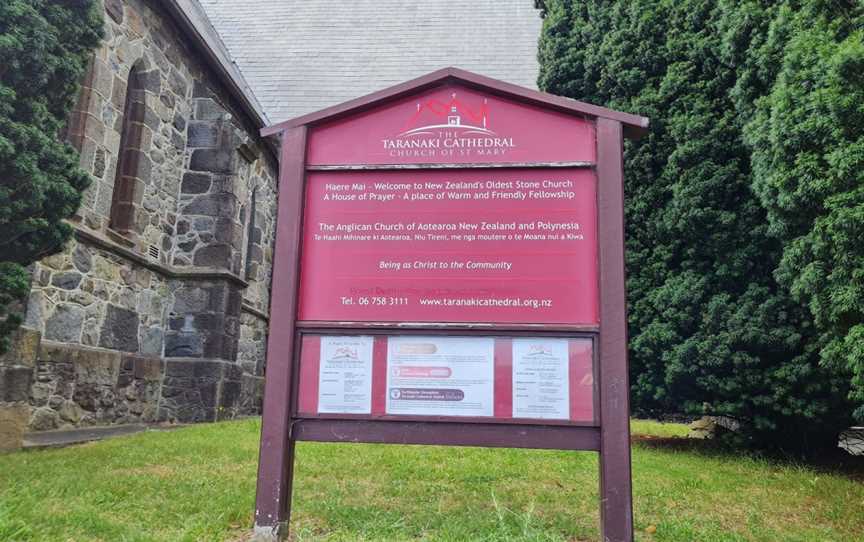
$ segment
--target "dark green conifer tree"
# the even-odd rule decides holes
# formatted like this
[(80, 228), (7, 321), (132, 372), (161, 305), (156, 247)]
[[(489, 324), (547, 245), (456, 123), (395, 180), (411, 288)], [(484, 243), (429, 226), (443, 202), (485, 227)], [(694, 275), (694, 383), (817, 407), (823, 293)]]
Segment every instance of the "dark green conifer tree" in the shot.
[(88, 184), (88, 176), (78, 166), (78, 158), (73, 149), (59, 137), (75, 98), (91, 52), (98, 44), (102, 35), (102, 16), (100, 3), (94, 0), (3, 0), (0, 4), (0, 353), (8, 348), (10, 333), (20, 324), (21, 318), (13, 309), (30, 288), (27, 266), (37, 260), (60, 250), (72, 229), (62, 221), (77, 210), (82, 192)]
[(753, 187), (768, 215), (769, 233), (784, 244), (776, 276), (797, 301), (807, 306), (814, 320), (817, 334), (813, 344), (820, 349), (822, 364), (840, 374), (852, 373), (852, 398), (858, 406), (855, 417), (864, 423), (864, 2), (811, 0), (769, 3), (749, 2), (729, 10), (725, 24), (727, 60), (739, 66), (740, 77), (733, 96), (744, 126), (744, 139), (752, 151)]
[[(740, 67), (729, 60), (730, 41), (742, 4), (695, 0), (581, 1), (547, 0), (540, 49), (540, 87), (547, 91), (651, 117), (650, 135), (626, 146), (626, 195), (628, 288), (630, 319), (632, 394), (636, 411), (646, 414), (677, 412), (722, 415), (741, 421), (743, 431), (736, 436), (759, 448), (811, 451), (836, 444), (836, 433), (849, 424), (848, 373), (820, 365), (818, 333), (806, 308), (774, 276), (784, 251), (783, 239), (771, 234), (768, 213), (755, 187), (750, 148), (742, 135), (747, 119), (740, 104), (759, 96), (760, 89), (739, 89)], [(757, 34), (768, 28), (763, 18), (749, 23)]]

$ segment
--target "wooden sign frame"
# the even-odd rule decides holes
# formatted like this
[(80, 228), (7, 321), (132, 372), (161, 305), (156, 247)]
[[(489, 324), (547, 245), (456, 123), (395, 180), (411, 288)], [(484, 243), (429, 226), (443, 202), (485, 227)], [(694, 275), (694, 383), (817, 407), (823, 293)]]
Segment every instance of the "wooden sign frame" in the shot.
[[(623, 137), (638, 138), (646, 132), (649, 119), (530, 90), (454, 68), (447, 68), (373, 94), (263, 129), (262, 136), (281, 135), (279, 198), (264, 402), (254, 530), (261, 541), (287, 537), (291, 500), (295, 441), (386, 443), (588, 450), (599, 451), (602, 541), (629, 542), (633, 539), (624, 253)], [(597, 252), (599, 272), (599, 326), (492, 325), (440, 323), (402, 325), (362, 322), (302, 322), (297, 320), (305, 187), (307, 171), (308, 134), (322, 123), (348, 117), (445, 84), (457, 84), (543, 109), (590, 119), (596, 128), (596, 163), (574, 166), (595, 168), (597, 183)], [(595, 423), (589, 425), (528, 423), (509, 424), (427, 418), (369, 419), (297, 416), (299, 350), (302, 334), (348, 334), (501, 336), (592, 337), (594, 347), (596, 384)], [(560, 167), (550, 163), (486, 164), (481, 167)], [(372, 170), (399, 169), (398, 165), (365, 167)], [(435, 168), (463, 169), (471, 165), (453, 164)]]

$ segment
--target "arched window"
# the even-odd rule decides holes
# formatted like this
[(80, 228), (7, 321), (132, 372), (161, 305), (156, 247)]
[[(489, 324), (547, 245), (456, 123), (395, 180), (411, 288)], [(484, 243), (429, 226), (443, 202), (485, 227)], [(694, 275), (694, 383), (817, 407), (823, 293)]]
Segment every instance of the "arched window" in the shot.
[(141, 146), (145, 115), (145, 92), (141, 64), (136, 62), (129, 74), (123, 117), (120, 146), (118, 150), (118, 154), (110, 217), (110, 228), (121, 233), (128, 233), (133, 230), (135, 221), (135, 209), (143, 196), (143, 182), (139, 177), (139, 167), (142, 157)]

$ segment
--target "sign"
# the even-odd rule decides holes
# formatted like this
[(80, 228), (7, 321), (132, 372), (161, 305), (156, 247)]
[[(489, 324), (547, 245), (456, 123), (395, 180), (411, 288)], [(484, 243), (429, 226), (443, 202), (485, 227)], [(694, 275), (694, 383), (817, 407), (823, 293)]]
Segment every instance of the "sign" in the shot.
[(525, 89), (450, 67), (380, 92), (262, 130), (263, 135), (281, 134), (280, 189), (255, 527), (258, 538), (276, 540), (288, 535), (295, 441), (463, 445), (599, 451), (602, 537), (605, 541), (630, 542), (633, 536), (623, 254), (623, 137), (637, 137), (647, 128), (647, 119)]
[(304, 321), (549, 323), (598, 325), (596, 182), (593, 170), (567, 168), (552, 170), (527, 169), (442, 171), (404, 170), (381, 172), (314, 172), (307, 177), (304, 234), (302, 246), (299, 319)]

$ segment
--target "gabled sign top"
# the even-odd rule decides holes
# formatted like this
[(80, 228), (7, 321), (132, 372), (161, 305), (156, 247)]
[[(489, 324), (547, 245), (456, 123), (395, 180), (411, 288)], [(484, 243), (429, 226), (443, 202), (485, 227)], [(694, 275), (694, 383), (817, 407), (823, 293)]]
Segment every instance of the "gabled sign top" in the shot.
[(551, 110), (581, 116), (608, 118), (622, 123), (625, 137), (637, 139), (646, 133), (649, 121), (646, 117), (617, 111), (575, 100), (537, 91), (491, 78), (453, 67), (448, 67), (400, 84), (315, 112), (266, 127), (261, 130), (262, 136), (271, 136), (293, 127), (318, 124), (362, 112), (398, 99), (441, 86), (456, 83), (485, 92)]

